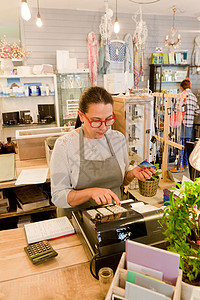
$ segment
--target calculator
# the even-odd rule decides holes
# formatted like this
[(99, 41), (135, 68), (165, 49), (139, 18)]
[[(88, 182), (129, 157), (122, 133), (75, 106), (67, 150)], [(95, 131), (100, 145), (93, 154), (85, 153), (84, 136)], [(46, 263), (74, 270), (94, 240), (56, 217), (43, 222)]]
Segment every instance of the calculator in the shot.
[(30, 244), (26, 247), (24, 247), (24, 249), (29, 258), (33, 264), (39, 264), (45, 261), (58, 255), (58, 254), (52, 247), (49, 243), (49, 242), (45, 240), (43, 241), (42, 241)]

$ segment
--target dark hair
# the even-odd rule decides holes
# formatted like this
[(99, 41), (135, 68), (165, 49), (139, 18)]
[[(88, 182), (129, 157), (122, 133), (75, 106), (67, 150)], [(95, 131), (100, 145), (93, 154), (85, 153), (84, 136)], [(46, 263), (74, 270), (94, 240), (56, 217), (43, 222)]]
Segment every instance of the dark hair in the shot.
[(187, 89), (191, 87), (191, 83), (189, 79), (184, 79), (181, 83), (180, 85), (184, 90)]
[[(79, 110), (84, 113), (87, 113), (89, 108), (89, 105), (92, 104), (96, 104), (100, 103), (109, 104), (113, 105), (113, 100), (111, 94), (104, 89), (103, 87), (95, 86), (91, 86), (84, 90), (85, 91), (81, 94), (79, 102)], [(76, 121), (75, 128), (79, 127), (81, 126), (81, 122), (79, 116), (78, 116)]]

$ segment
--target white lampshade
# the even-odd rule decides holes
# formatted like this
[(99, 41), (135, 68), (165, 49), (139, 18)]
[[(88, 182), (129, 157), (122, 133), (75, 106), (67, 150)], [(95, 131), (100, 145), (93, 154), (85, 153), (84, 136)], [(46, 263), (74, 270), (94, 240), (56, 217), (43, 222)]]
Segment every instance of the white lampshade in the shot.
[(191, 166), (198, 171), (200, 171), (200, 140), (199, 140), (191, 153), (189, 157), (189, 161)]
[(22, 0), (21, 7), (21, 15), (22, 19), (24, 19), (26, 21), (30, 20), (31, 16), (30, 10), (29, 8), (26, 0)]

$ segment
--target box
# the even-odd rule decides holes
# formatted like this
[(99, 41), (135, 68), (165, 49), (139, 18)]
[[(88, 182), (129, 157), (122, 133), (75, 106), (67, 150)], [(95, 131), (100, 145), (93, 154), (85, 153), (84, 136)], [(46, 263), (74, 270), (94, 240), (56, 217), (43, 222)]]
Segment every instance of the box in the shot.
[(66, 62), (69, 58), (69, 51), (65, 50), (56, 50), (56, 64), (58, 72), (60, 73), (63, 68), (63, 66), (66, 66)]
[[(53, 150), (54, 145), (58, 136), (53, 136), (46, 138), (44, 142), (45, 146), (46, 160), (49, 167), (50, 167), (50, 163), (51, 157)], [(72, 131), (70, 130), (74, 129), (74, 126), (67, 126), (69, 127), (65, 127), (67, 132)]]
[(15, 158), (15, 154), (13, 153), (9, 153), (11, 154), (1, 154), (0, 157), (0, 164), (1, 168), (0, 175), (0, 182), (8, 181), (17, 179), (16, 178), (16, 171)]
[[(121, 258), (114, 276), (113, 280), (111, 284), (108, 292), (106, 296), (105, 300), (112, 300), (113, 298), (112, 296), (113, 294), (122, 298), (123, 299), (125, 299), (125, 285), (124, 272), (126, 269), (126, 265), (125, 267), (126, 261), (126, 254), (124, 251)], [(182, 273), (182, 270), (179, 269), (179, 273), (174, 290), (172, 300), (180, 300), (181, 294)]]
[[(18, 151), (20, 160), (24, 160), (42, 158), (46, 157), (45, 147), (45, 143), (44, 142), (47, 137), (52, 136), (59, 136), (65, 134), (68, 130), (69, 132), (69, 127), (52, 127), (48, 128), (35, 129), (23, 130), (17, 130), (16, 133), (16, 138), (18, 146)], [(71, 125), (70, 128), (72, 128)]]
[(114, 94), (124, 93), (126, 92), (128, 88), (133, 88), (133, 73), (113, 73), (111, 74), (105, 74), (104, 77), (104, 87), (109, 93)]

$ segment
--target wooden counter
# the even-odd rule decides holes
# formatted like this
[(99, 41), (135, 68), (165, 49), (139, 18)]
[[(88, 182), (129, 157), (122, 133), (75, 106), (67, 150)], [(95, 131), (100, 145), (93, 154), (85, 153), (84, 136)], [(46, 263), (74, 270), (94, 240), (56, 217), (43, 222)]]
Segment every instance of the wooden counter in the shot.
[(50, 241), (50, 243), (54, 249), (58, 252), (58, 256), (48, 261), (36, 266), (32, 264), (25, 253), (24, 248), (27, 244), (25, 237), (24, 229), (19, 228), (4, 231), (0, 231), (0, 299), (11, 300), (55, 300), (73, 300), (80, 299), (85, 300), (89, 300), (101, 299), (100, 296), (99, 282), (90, 274), (88, 259), (80, 242), (76, 234), (71, 236), (65, 237)]

